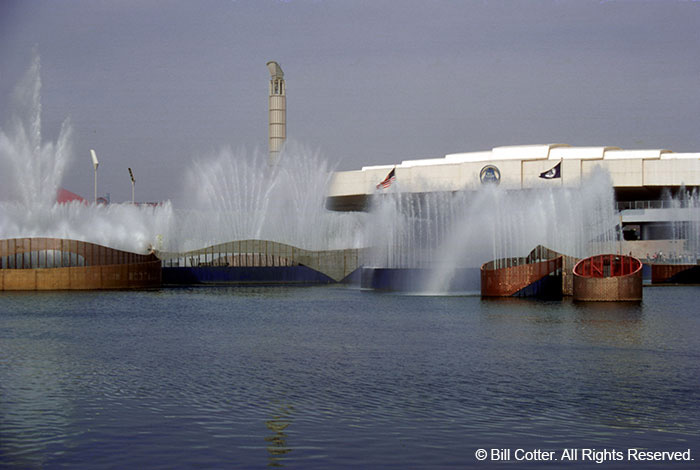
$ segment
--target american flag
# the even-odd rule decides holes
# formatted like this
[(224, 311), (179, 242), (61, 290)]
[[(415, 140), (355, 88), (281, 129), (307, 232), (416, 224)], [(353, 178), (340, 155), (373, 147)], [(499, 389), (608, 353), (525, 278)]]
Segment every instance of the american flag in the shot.
[(389, 187), (395, 180), (396, 182), (395, 170), (395, 166), (389, 173), (385, 179), (376, 185), (377, 190), (378, 189), (385, 189)]

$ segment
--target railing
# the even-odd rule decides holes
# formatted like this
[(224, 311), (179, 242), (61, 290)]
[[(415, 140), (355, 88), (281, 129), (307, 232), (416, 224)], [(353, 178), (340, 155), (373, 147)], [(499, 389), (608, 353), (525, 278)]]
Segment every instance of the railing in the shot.
[(688, 207), (687, 204), (674, 200), (642, 200), (640, 201), (617, 201), (616, 206), (618, 211), (626, 210), (645, 209), (660, 209), (681, 208)]
[(690, 254), (675, 255), (677, 254), (666, 255), (658, 253), (655, 253), (646, 257), (641, 257), (639, 258), (644, 264), (679, 265), (700, 264), (700, 253), (696, 254)]
[(641, 269), (641, 263), (638, 259), (627, 256), (612, 254), (599, 254), (579, 261), (574, 268), (574, 274), (580, 276), (592, 278), (605, 278), (612, 277), (627, 276), (636, 272)]

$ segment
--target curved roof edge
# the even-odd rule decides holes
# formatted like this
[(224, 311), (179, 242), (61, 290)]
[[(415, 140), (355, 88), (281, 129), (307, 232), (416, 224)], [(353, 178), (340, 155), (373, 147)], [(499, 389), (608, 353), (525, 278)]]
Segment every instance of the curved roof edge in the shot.
[(404, 160), (399, 164), (391, 165), (371, 165), (362, 167), (361, 171), (384, 169), (390, 169), (394, 167), (405, 168), (424, 166), (490, 161), (517, 160), (558, 160), (567, 159), (590, 160), (653, 159), (691, 159), (700, 158), (700, 153), (676, 153), (667, 149), (626, 149), (616, 146), (582, 146), (578, 147), (563, 143), (551, 143), (549, 144), (539, 144), (504, 146), (496, 147), (490, 150), (446, 154), (444, 157), (422, 159)]

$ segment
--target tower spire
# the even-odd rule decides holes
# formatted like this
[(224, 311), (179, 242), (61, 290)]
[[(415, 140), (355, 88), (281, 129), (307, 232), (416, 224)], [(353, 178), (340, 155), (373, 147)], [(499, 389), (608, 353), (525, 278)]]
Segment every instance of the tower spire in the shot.
[(279, 160), (279, 155), (286, 138), (286, 88), (284, 78), (284, 74), (279, 64), (274, 61), (269, 61), (267, 64), (271, 77), (270, 81), (269, 100), (269, 166), (275, 166)]

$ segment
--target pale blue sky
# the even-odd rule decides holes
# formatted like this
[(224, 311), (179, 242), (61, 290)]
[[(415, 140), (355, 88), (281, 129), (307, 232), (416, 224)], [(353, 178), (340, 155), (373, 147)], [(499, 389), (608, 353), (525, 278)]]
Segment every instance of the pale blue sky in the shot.
[(61, 122), (69, 115), (73, 122), (75, 155), (64, 180), (64, 186), (89, 198), (92, 193), (92, 169), (88, 149), (95, 148), (100, 156), (100, 192), (110, 192), (114, 202), (130, 199), (129, 165), (135, 169), (140, 200), (174, 199), (192, 159), (213, 153), (224, 146), (267, 149), (268, 60), (277, 60), (284, 69), (288, 93), (288, 137), (321, 153), (343, 170), (504, 145), (561, 142), (577, 145), (616, 145), (628, 148), (667, 148), (677, 151), (700, 151), (700, 3), (688, 1), (429, 1), (397, 0), (345, 1), (297, 0), (183, 1), (113, 0), (29, 1), (1, 0), (0, 5), (0, 125), (5, 126), (10, 93), (31, 62), (32, 46), (38, 46), (42, 64), (44, 137), (55, 140)]

